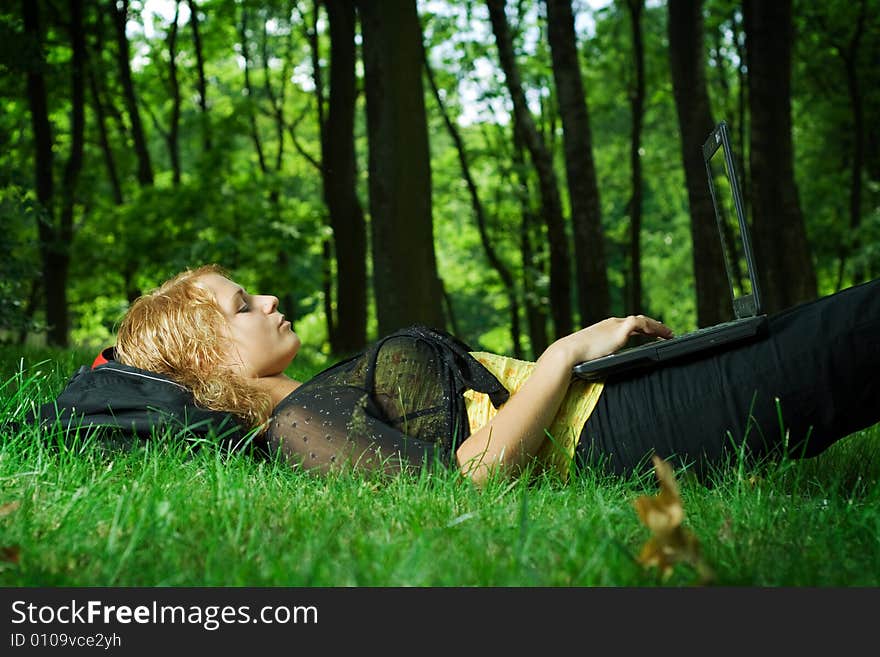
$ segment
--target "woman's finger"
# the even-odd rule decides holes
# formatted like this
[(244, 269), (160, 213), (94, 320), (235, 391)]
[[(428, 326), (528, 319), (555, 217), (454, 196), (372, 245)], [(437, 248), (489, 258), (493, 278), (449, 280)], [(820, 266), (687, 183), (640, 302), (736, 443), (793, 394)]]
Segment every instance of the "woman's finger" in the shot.
[(631, 316), (630, 328), (631, 332), (664, 337), (672, 337), (673, 333), (667, 326), (655, 319), (642, 315)]

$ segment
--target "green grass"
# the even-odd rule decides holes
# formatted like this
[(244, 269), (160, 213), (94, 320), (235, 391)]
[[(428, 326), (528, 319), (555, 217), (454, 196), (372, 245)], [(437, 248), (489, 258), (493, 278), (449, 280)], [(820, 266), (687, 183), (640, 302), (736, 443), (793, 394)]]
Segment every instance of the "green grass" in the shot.
[[(20, 419), (29, 404), (45, 401), (58, 391), (75, 366), (90, 361), (91, 355), (27, 351), (24, 357), (7, 349), (0, 353), (0, 580), (2, 586), (687, 586), (697, 581), (693, 569), (681, 563), (666, 580), (640, 566), (635, 559), (649, 534), (633, 510), (634, 498), (655, 492), (653, 480), (603, 478), (585, 474), (566, 484), (552, 478), (497, 480), (480, 491), (450, 472), (384, 478), (350, 473), (324, 478), (295, 471), (281, 462), (166, 441), (145, 442), (125, 452), (89, 439), (66, 441), (10, 426), (8, 420)], [(877, 586), (880, 582), (880, 425), (845, 439), (815, 460), (781, 462), (756, 472), (734, 467), (705, 486), (685, 476), (679, 478), (688, 528), (696, 535), (718, 586)]]

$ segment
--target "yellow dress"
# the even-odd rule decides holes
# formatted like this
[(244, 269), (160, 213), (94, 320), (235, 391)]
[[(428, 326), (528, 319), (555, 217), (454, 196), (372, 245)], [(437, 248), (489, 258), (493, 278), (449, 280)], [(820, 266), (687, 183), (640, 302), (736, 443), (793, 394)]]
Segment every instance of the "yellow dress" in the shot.
[[(558, 411), (548, 430), (549, 435), (537, 455), (539, 470), (548, 468), (557, 470), (563, 480), (567, 479), (581, 431), (599, 399), (604, 383), (573, 379)], [(513, 397), (534, 369), (536, 363), (485, 352), (471, 352), (474, 357), (499, 379)], [(471, 433), (487, 424), (497, 412), (486, 394), (468, 390), (464, 394)]]

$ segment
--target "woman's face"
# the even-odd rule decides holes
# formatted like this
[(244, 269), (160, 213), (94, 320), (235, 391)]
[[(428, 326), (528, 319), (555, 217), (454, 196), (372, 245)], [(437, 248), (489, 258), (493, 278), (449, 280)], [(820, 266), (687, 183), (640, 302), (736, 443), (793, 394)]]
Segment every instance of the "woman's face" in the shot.
[(244, 377), (255, 378), (270, 376), (282, 373), (298, 352), (301, 342), (291, 325), (277, 309), (278, 298), (270, 295), (250, 295), (237, 284), (218, 274), (210, 273), (200, 278), (199, 283), (212, 292), (228, 323), (230, 344), (228, 351), (231, 363)]

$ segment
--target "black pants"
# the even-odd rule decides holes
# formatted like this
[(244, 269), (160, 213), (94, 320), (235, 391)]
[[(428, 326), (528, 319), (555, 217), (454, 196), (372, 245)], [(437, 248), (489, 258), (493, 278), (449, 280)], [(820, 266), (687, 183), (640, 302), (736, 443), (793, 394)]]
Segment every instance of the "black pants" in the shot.
[(601, 467), (610, 472), (624, 475), (651, 468), (650, 456), (655, 453), (704, 476), (712, 467), (722, 465), (739, 449), (753, 460), (780, 454), (787, 441), (787, 454), (795, 457), (816, 455), (841, 438), (880, 421), (880, 279), (781, 312), (770, 318), (768, 334), (765, 338), (704, 356), (695, 357), (644, 373), (608, 380), (596, 408), (583, 428), (575, 457), (579, 467)]

